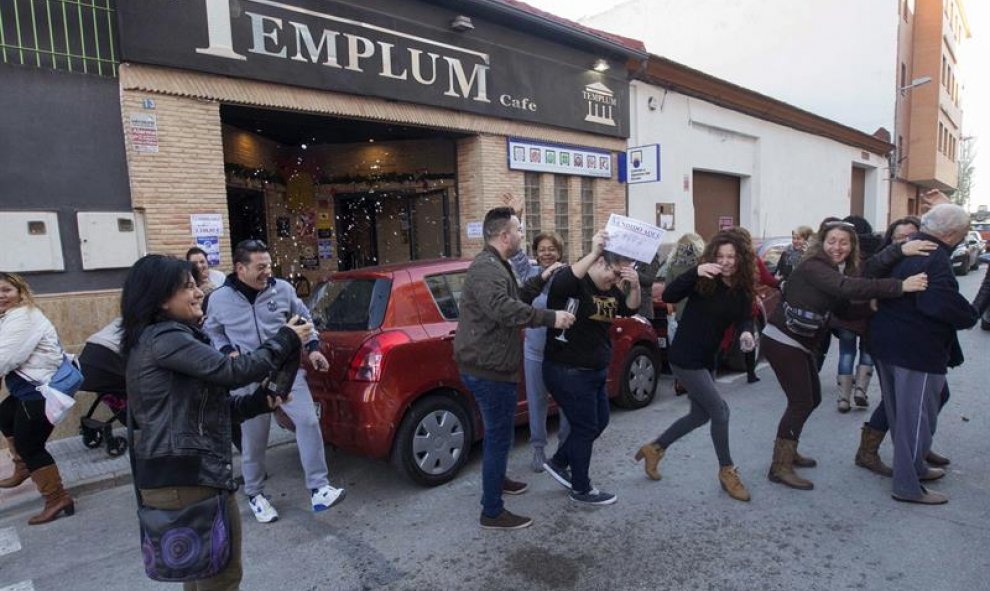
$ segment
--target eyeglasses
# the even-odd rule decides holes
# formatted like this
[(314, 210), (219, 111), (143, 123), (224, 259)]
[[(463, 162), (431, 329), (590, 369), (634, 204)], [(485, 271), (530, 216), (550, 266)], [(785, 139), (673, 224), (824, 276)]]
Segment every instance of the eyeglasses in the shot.
[(237, 250), (258, 251), (267, 251), (268, 249), (267, 245), (263, 241), (255, 239), (250, 239), (248, 240), (244, 240), (238, 243), (236, 247)]

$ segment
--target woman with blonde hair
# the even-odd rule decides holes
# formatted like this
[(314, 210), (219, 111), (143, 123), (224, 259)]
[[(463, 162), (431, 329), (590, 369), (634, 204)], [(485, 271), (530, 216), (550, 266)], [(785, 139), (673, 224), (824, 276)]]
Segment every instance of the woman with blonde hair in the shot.
[(10, 395), (0, 403), (0, 430), (6, 439), (14, 464), (14, 474), (0, 482), (0, 488), (14, 488), (30, 478), (46, 501), (43, 511), (29, 519), (30, 526), (55, 520), (61, 514), (74, 515), (74, 501), (64, 488), (55, 460), (44, 446), (54, 427), (47, 419), (45, 411), (45, 400), (36, 385), (50, 383), (65, 361), (65, 355), (54, 326), (35, 304), (29, 285), (23, 278), (16, 274), (0, 272), (0, 376), (5, 382)]

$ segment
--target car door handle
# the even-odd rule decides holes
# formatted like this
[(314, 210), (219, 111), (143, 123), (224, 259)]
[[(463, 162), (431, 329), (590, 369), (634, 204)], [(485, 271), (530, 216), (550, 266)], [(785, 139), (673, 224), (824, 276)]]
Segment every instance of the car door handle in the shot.
[(451, 330), (447, 335), (441, 338), (441, 340), (448, 341), (454, 340), (456, 334), (456, 330)]

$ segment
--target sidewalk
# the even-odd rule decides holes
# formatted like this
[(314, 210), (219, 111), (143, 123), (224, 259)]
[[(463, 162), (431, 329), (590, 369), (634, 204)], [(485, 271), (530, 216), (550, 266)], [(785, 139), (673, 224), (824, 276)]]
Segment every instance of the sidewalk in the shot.
[[(118, 486), (132, 482), (128, 453), (115, 458), (108, 456), (105, 446), (94, 449), (85, 448), (79, 435), (48, 442), (47, 448), (55, 459), (67, 490), (75, 497)], [(31, 479), (14, 489), (0, 490), (0, 511), (6, 512), (24, 505), (41, 507), (43, 502)], [(293, 442), (294, 434), (280, 427), (272, 419), (269, 441), (269, 448)], [(11, 458), (7, 451), (0, 452), (0, 476), (9, 475), (13, 470)], [(239, 474), (240, 457), (235, 448), (234, 453), (235, 474)], [(126, 428), (115, 430), (115, 435), (126, 437)]]

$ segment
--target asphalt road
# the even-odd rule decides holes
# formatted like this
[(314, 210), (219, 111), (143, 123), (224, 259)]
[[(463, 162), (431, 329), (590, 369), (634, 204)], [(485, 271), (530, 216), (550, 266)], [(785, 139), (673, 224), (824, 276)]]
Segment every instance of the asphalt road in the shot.
[[(293, 444), (270, 451), (268, 488), (282, 517), (276, 524), (258, 524), (240, 503), (245, 527), (245, 590), (580, 589), (841, 590), (990, 590), (990, 460), (987, 456), (990, 408), (986, 390), (990, 333), (977, 329), (961, 334), (968, 362), (949, 376), (954, 396), (942, 413), (934, 446), (954, 460), (947, 477), (932, 487), (951, 496), (948, 506), (924, 507), (896, 503), (889, 497), (889, 482), (852, 464), (864, 411), (838, 415), (834, 403), (834, 350), (823, 373), (827, 399), (806, 427), (801, 451), (818, 458), (820, 467), (802, 471), (817, 487), (809, 492), (790, 490), (766, 480), (776, 424), (785, 400), (769, 368), (761, 369), (762, 382), (722, 384), (731, 408), (732, 452), (754, 499), (749, 504), (733, 501), (719, 489), (715, 456), (706, 429), (696, 431), (672, 447), (662, 465), (663, 481), (650, 482), (632, 459), (633, 451), (686, 411), (687, 400), (671, 396), (669, 380), (652, 406), (633, 412), (615, 410), (609, 428), (597, 444), (591, 472), (596, 485), (619, 494), (616, 505), (594, 509), (576, 507), (547, 475), (528, 473), (527, 431), (521, 428), (510, 461), (510, 474), (530, 481), (530, 492), (507, 500), (510, 510), (535, 517), (534, 527), (514, 533), (479, 530), (480, 446), (474, 449), (470, 463), (455, 482), (428, 490), (406, 483), (389, 466), (336, 452), (330, 454), (332, 477), (349, 488), (347, 501), (325, 513), (312, 515)], [(123, 486), (79, 498), (75, 517), (28, 528), (26, 512), (0, 515), (0, 591), (178, 588), (147, 581), (141, 566), (132, 489)], [(965, 294), (973, 295), (983, 274), (982, 269), (960, 280)], [(880, 398), (876, 383), (870, 397), (872, 407)], [(889, 462), (891, 448), (886, 443), (881, 452)]]

